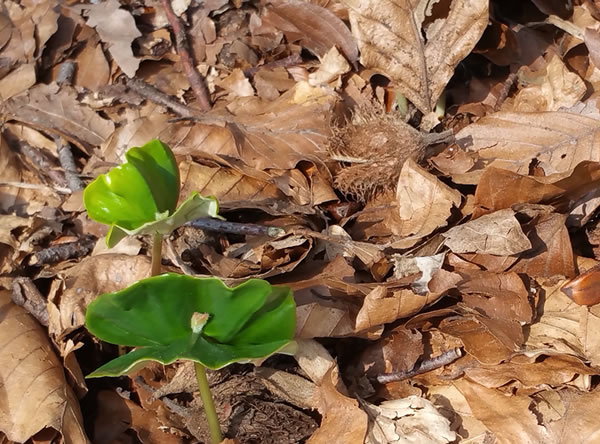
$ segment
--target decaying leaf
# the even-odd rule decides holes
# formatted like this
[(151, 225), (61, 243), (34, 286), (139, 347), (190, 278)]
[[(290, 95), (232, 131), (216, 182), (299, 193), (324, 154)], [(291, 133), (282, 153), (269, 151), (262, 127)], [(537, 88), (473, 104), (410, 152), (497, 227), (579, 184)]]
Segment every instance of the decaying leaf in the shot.
[(0, 346), (5, 354), (0, 363), (0, 377), (3, 396), (0, 400), (0, 429), (11, 441), (24, 442), (43, 429), (50, 429), (60, 434), (66, 442), (88, 443), (78, 402), (72, 390), (68, 385), (64, 375), (61, 363), (55, 354), (45, 332), (35, 319), (22, 308), (12, 304), (9, 291), (1, 291), (0, 296)]
[(423, 398), (414, 395), (404, 399), (390, 400), (377, 405), (368, 404), (368, 408), (375, 417), (370, 425), (368, 436), (364, 443), (373, 444), (405, 444), (414, 443), (443, 444), (453, 442), (457, 437), (455, 432), (451, 430), (449, 420), (441, 414), (431, 402)]
[(91, 151), (92, 147), (100, 146), (114, 132), (114, 123), (103, 118), (90, 108), (81, 104), (77, 99), (75, 90), (64, 86), (60, 88), (55, 82), (47, 85), (39, 84), (22, 94), (14, 97), (3, 103), (0, 109), (9, 119), (23, 122), (57, 135), (62, 135), (86, 151)]
[[(521, 113), (499, 112), (485, 117), (477, 122), (462, 129), (456, 136), (457, 142), (467, 150), (476, 152), (481, 160), (485, 160), (488, 167), (492, 166), (527, 175), (532, 161), (535, 160), (547, 175), (559, 172), (567, 172), (584, 160), (600, 161), (600, 151), (595, 148), (598, 137), (598, 121), (590, 117), (561, 112), (533, 113)], [(481, 166), (476, 166), (472, 171), (479, 170)]]
[(140, 32), (137, 28), (134, 18), (129, 12), (123, 9), (118, 1), (114, 0), (110, 0), (101, 4), (93, 5), (85, 5), (88, 10), (88, 17), (87, 24), (95, 28), (102, 40), (108, 45), (108, 50), (115, 61), (127, 76), (133, 77), (139, 66), (140, 59), (134, 57), (131, 45), (136, 38), (141, 36)]
[(450, 2), (445, 16), (432, 16), (431, 11), (426, 9), (430, 2), (406, 0), (372, 1), (344, 0), (344, 4), (349, 7), (352, 30), (361, 51), (361, 62), (365, 67), (374, 69), (388, 76), (402, 93), (416, 105), (425, 115), (433, 110), (437, 101), (454, 71), (454, 67), (471, 51), (481, 36), (488, 22), (488, 0), (455, 0)]
[(504, 209), (454, 227), (442, 234), (446, 238), (445, 243), (454, 253), (483, 253), (499, 255), (511, 255), (520, 253), (531, 248), (531, 242), (523, 232), (521, 226), (515, 217), (514, 210)]
[(339, 371), (336, 366), (331, 368), (324, 378), (319, 388), (319, 411), (324, 416), (320, 427), (311, 437), (307, 442), (310, 444), (326, 444), (330, 443), (333, 435), (341, 442), (352, 444), (363, 444), (367, 431), (367, 414), (358, 407), (358, 402), (346, 396), (338, 391), (337, 387), (339, 379)]

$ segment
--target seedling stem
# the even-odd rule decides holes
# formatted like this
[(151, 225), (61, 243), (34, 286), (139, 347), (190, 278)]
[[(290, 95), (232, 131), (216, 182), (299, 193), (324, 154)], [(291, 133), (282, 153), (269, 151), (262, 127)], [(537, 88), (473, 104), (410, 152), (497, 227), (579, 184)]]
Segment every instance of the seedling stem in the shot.
[(212, 444), (219, 444), (222, 440), (222, 436), (219, 422), (214, 403), (211, 393), (206, 374), (206, 368), (201, 364), (195, 361), (195, 369), (197, 381), (207, 420), (209, 427)]
[(155, 276), (161, 274), (161, 266), (162, 246), (163, 234), (156, 232), (152, 234), (152, 239), (151, 272), (151, 276)]

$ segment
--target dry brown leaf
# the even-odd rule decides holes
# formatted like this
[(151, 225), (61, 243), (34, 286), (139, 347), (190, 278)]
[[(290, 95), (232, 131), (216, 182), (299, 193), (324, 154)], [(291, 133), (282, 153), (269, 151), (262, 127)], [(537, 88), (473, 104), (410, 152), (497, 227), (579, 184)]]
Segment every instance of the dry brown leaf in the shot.
[(598, 121), (592, 118), (563, 112), (531, 113), (519, 113), (499, 112), (485, 117), (459, 131), (456, 136), (457, 143), (469, 151), (476, 151), (481, 161), (471, 171), (473, 180), (477, 177), (473, 172), (481, 173), (482, 165), (498, 167), (524, 175), (528, 175), (531, 162), (535, 160), (547, 175), (567, 172), (584, 160), (600, 161), (600, 151), (595, 148), (599, 136)]
[(543, 304), (538, 307), (538, 321), (530, 326), (530, 331), (526, 342), (527, 350), (541, 350), (548, 354), (568, 354), (577, 356), (596, 366), (600, 363), (600, 316), (600, 310), (599, 306), (589, 307), (579, 306), (559, 289), (565, 282), (561, 280), (558, 284), (542, 287)]
[(557, 355), (553, 356), (540, 357), (534, 362), (523, 361), (522, 356), (517, 356), (509, 362), (498, 364), (494, 366), (479, 366), (465, 369), (465, 374), (470, 380), (488, 388), (497, 388), (502, 387), (505, 392), (521, 389), (541, 389), (549, 386), (555, 388), (570, 384), (578, 375), (595, 375), (599, 372), (587, 366), (578, 358), (567, 355)]
[(464, 377), (454, 383), (466, 399), (475, 417), (481, 421), (490, 430), (494, 433), (501, 443), (532, 443), (553, 442), (549, 433), (545, 427), (539, 424), (536, 415), (531, 409), (532, 399), (526, 396), (507, 396), (493, 389), (489, 389), (472, 382)]
[(60, 338), (69, 332), (84, 326), (86, 306), (100, 294), (121, 290), (139, 280), (149, 276), (150, 262), (146, 256), (136, 256), (105, 254), (86, 258), (74, 266), (61, 273), (61, 278), (53, 281), (48, 298), (49, 324), (49, 334), (55, 338)]
[[(566, 215), (551, 213), (549, 208), (540, 206), (539, 210), (535, 209), (531, 212), (534, 217), (533, 226), (527, 233), (532, 245), (531, 249), (523, 253), (512, 267), (511, 271), (528, 274), (533, 277), (541, 278), (566, 277), (575, 277), (575, 262), (569, 232), (565, 225)], [(526, 207), (518, 211), (527, 212)]]
[(515, 217), (515, 212), (510, 209), (503, 209), (454, 227), (442, 234), (445, 239), (445, 244), (455, 253), (482, 253), (498, 255), (511, 255), (521, 253), (531, 248), (531, 242), (523, 232), (519, 223)]
[(156, 443), (176, 444), (181, 442), (181, 438), (171, 432), (159, 422), (154, 411), (146, 411), (134, 402), (121, 396), (113, 391), (103, 390), (98, 393), (97, 400), (97, 411), (94, 423), (94, 442), (119, 442), (123, 439), (122, 435), (129, 429), (134, 430), (141, 442)]
[(358, 59), (358, 49), (355, 41), (351, 33), (342, 20), (327, 9), (314, 3), (295, 0), (270, 0), (271, 6), (262, 17), (263, 21), (284, 32), (289, 42), (299, 41), (302, 45), (321, 58), (333, 47), (337, 47), (350, 63), (355, 64)]
[(17, 68), (0, 80), (0, 100), (4, 101), (27, 90), (36, 83), (36, 79), (35, 64), (22, 64)]
[(431, 290), (422, 295), (416, 293), (410, 289), (389, 289), (383, 286), (376, 287), (366, 295), (359, 311), (356, 316), (355, 327), (356, 331), (367, 330), (385, 324), (393, 322), (401, 318), (405, 318), (415, 314), (439, 300), (449, 289), (454, 287), (461, 279), (459, 275), (443, 270), (438, 270), (433, 273)]
[(413, 443), (442, 444), (454, 442), (458, 436), (450, 429), (450, 421), (440, 413), (432, 403), (426, 399), (416, 396), (409, 396), (408, 398), (385, 401), (378, 405), (367, 404), (367, 408), (374, 417), (375, 424), (370, 424), (369, 433), (365, 441), (366, 444), (404, 444)]
[[(488, 0), (454, 0), (450, 5), (445, 17), (431, 16), (431, 12), (424, 9), (429, 5), (427, 1), (388, 0), (384, 2), (376, 1), (344, 0), (344, 4), (349, 8), (352, 30), (361, 52), (361, 63), (366, 67), (381, 72), (392, 80), (399, 91), (414, 103), (418, 109), (427, 114), (433, 110), (437, 101), (454, 71), (455, 66), (472, 50), (488, 24)], [(426, 19), (432, 23), (425, 24)], [(422, 38), (425, 31), (426, 39)]]
[(121, 8), (121, 4), (116, 0), (109, 0), (99, 4), (85, 5), (85, 9), (88, 10), (88, 17), (87, 24), (96, 29), (102, 41), (106, 44), (111, 55), (116, 63), (127, 76), (133, 77), (138, 69), (140, 59), (134, 57), (131, 45), (134, 40), (142, 35), (136, 26), (135, 20), (131, 13)]
[(370, 377), (374, 377), (380, 374), (398, 372), (407, 372), (411, 370), (424, 351), (423, 335), (417, 330), (410, 330), (403, 327), (397, 327), (384, 337), (370, 344), (364, 349), (359, 358), (356, 365), (359, 375), (365, 374)]
[(552, 443), (567, 444), (573, 442), (592, 443), (596, 441), (599, 433), (598, 423), (595, 414), (600, 397), (600, 393), (597, 389), (590, 393), (583, 393), (578, 390), (571, 389), (558, 391), (545, 391), (535, 395), (536, 405), (542, 422), (552, 433)]
[(453, 207), (459, 208), (462, 199), (461, 194), (440, 181), (437, 177), (418, 165), (414, 160), (409, 159), (403, 164), (396, 190), (396, 197), (398, 204), (399, 221), (393, 217), (391, 226), (393, 234), (404, 237), (410, 235), (424, 237), (439, 228), (444, 227)]
[(336, 366), (330, 369), (323, 379), (322, 383), (319, 388), (319, 411), (323, 416), (320, 428), (311, 436), (307, 442), (309, 444), (330, 444), (333, 436), (339, 442), (347, 444), (363, 444), (367, 432), (368, 420), (367, 414), (358, 407), (358, 402), (340, 393), (337, 388), (339, 381), (339, 371)]
[(89, 42), (77, 56), (77, 68), (73, 82), (74, 84), (88, 89), (92, 91), (97, 91), (103, 86), (107, 85), (110, 77), (110, 68), (103, 51), (102, 46), (99, 42), (95, 44), (93, 42)]
[(12, 304), (9, 291), (1, 291), (0, 296), (0, 347), (3, 351), (3, 358), (0, 362), (0, 378), (3, 396), (0, 401), (0, 429), (11, 441), (24, 442), (43, 429), (49, 428), (61, 434), (66, 443), (88, 443), (78, 402), (65, 378), (61, 364), (56, 356), (45, 332), (35, 319), (22, 308)]
[(53, 83), (48, 85), (39, 84), (28, 90), (28, 92), (12, 98), (2, 105), (1, 111), (9, 120), (16, 120), (47, 131), (51, 133), (63, 136), (87, 152), (91, 152), (92, 147), (96, 147), (104, 143), (114, 130), (114, 123), (101, 117), (89, 107), (81, 105), (77, 99), (77, 95), (74, 89), (66, 86), (60, 87)]
[(584, 82), (579, 76), (568, 69), (558, 56), (554, 55), (544, 68), (538, 71), (525, 74), (525, 70), (520, 72), (522, 82), (528, 85), (518, 92), (509, 107), (503, 107), (503, 110), (507, 110), (519, 112), (532, 112), (557, 111), (561, 108), (569, 108), (576, 104), (586, 94), (586, 86)]
[(337, 79), (341, 75), (349, 72), (351, 68), (347, 60), (341, 55), (336, 47), (333, 47), (322, 57), (321, 64), (316, 72), (309, 74), (308, 83), (313, 86), (323, 85)]
[(520, 276), (514, 272), (497, 274), (489, 272), (472, 270), (458, 273), (464, 278), (456, 287), (462, 293), (463, 302), (469, 306), (476, 309), (491, 318), (517, 322), (527, 324), (531, 323), (534, 317), (533, 307), (529, 299), (529, 292)]

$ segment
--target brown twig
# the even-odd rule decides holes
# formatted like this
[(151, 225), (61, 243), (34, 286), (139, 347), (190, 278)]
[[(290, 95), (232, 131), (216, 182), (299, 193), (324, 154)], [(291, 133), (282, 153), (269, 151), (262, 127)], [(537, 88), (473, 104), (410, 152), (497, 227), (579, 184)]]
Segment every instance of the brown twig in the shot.
[(43, 151), (24, 142), (19, 142), (19, 151), (24, 154), (42, 174), (46, 176), (61, 187), (67, 186), (67, 183), (64, 174), (57, 170)]
[(247, 77), (253, 77), (259, 70), (264, 69), (272, 69), (280, 67), (285, 67), (293, 66), (299, 64), (303, 61), (301, 55), (298, 53), (296, 53), (281, 59), (270, 62), (263, 65), (258, 66), (254, 67), (244, 70), (244, 75)]
[(94, 237), (87, 235), (76, 241), (63, 243), (46, 248), (35, 253), (32, 257), (29, 262), (30, 265), (38, 265), (51, 264), (70, 259), (86, 256), (94, 247), (96, 241)]
[(84, 185), (79, 176), (70, 145), (63, 137), (57, 136), (55, 140), (59, 157), (59, 161), (64, 171), (68, 186), (72, 192), (84, 189)]
[(214, 218), (201, 218), (185, 223), (194, 228), (200, 229), (208, 231), (213, 231), (232, 234), (255, 236), (261, 236), (278, 237), (283, 235), (287, 232), (283, 229), (278, 227), (272, 227), (255, 224), (241, 223), (225, 221)]
[(196, 69), (188, 48), (189, 47), (187, 37), (183, 25), (172, 9), (171, 0), (161, 0), (163, 6), (165, 10), (167, 18), (173, 30), (175, 36), (177, 51), (180, 57), (186, 75), (190, 83), (190, 85), (200, 105), (201, 110), (205, 112), (211, 110), (211, 104), (210, 95), (204, 78)]
[(15, 304), (21, 306), (37, 319), (40, 324), (47, 327), (49, 323), (49, 318), (46, 301), (30, 278), (26, 277), (18, 277), (13, 280), (12, 289), (12, 299)]
[(198, 114), (191, 108), (179, 102), (176, 98), (172, 97), (153, 86), (141, 80), (133, 78), (127, 80), (126, 85), (128, 88), (142, 97), (160, 105), (167, 107), (177, 114), (182, 117), (189, 118)]
[(499, 93), (496, 103), (494, 107), (494, 111), (498, 111), (509, 95), (510, 91), (517, 80), (517, 73), (515, 67), (511, 67), (511, 71), (506, 79), (503, 84), (502, 88)]
[(422, 374), (449, 364), (453, 362), (462, 356), (462, 352), (460, 348), (455, 348), (448, 351), (444, 352), (438, 356), (430, 359), (425, 360), (415, 365), (412, 370), (378, 375), (376, 378), (378, 382), (382, 384), (400, 381), (410, 378), (417, 375)]

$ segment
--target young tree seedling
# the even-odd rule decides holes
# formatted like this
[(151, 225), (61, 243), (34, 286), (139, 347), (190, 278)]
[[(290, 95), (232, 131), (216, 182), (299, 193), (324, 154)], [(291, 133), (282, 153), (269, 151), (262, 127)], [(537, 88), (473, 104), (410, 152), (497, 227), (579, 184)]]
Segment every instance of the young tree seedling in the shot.
[(155, 140), (143, 146), (130, 149), (126, 154), (127, 161), (91, 182), (84, 192), (84, 202), (90, 218), (111, 226), (105, 241), (110, 248), (128, 235), (149, 234), (153, 236), (152, 261), (152, 277), (140, 281), (123, 290), (98, 296), (87, 308), (85, 324), (88, 330), (101, 340), (122, 346), (136, 347), (133, 351), (118, 357), (91, 373), (88, 377), (119, 376), (133, 372), (151, 361), (169, 364), (178, 360), (194, 361), (197, 379), (213, 443), (221, 442), (222, 437), (217, 415), (206, 376), (206, 368), (218, 369), (235, 362), (258, 362), (276, 352), (294, 352), (295, 303), (289, 287), (272, 286), (265, 280), (253, 279), (230, 289), (219, 278), (199, 278), (171, 273), (159, 275), (162, 237), (190, 220), (208, 216), (216, 217), (218, 209), (216, 199), (203, 197), (195, 192), (178, 207), (179, 187), (179, 172), (173, 154), (167, 145)]

